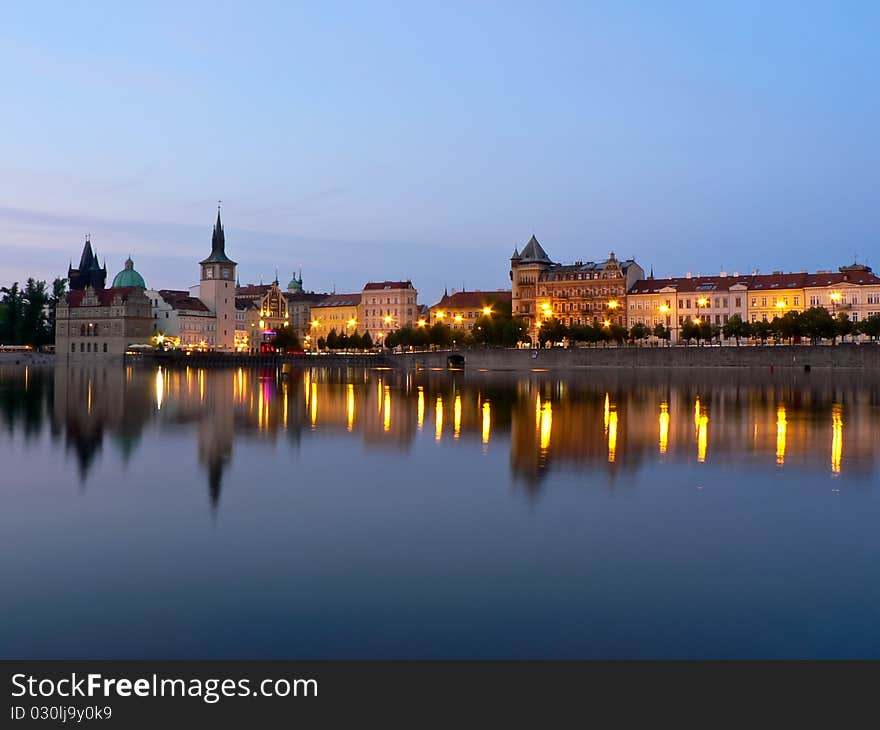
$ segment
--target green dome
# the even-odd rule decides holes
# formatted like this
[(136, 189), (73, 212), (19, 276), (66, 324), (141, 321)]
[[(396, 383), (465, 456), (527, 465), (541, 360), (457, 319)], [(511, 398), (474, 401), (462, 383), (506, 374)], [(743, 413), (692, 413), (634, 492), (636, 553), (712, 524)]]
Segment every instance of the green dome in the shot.
[(134, 269), (133, 260), (129, 257), (125, 263), (125, 268), (115, 276), (112, 285), (113, 288), (122, 287), (132, 287), (145, 289), (146, 285), (143, 277)]

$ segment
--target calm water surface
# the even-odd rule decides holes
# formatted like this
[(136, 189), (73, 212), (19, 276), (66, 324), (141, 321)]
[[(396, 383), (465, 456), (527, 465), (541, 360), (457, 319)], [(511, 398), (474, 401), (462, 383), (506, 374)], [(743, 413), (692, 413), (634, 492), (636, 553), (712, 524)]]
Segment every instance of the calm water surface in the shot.
[(238, 658), (471, 657), (880, 657), (880, 480), (878, 476), (880, 381), (860, 374), (678, 371), (674, 373), (412, 373), (363, 369), (243, 370), (119, 368), (0, 369), (0, 454), (2, 489), (0, 571), (5, 591), (0, 653), (4, 657)]

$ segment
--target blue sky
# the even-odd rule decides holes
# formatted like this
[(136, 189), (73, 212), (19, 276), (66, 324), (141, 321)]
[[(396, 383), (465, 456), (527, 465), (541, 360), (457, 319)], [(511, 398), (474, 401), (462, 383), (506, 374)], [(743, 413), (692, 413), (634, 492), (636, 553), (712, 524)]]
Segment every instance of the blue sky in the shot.
[(220, 3), (6, 3), (0, 24), (0, 208), (1, 284), (32, 274), (51, 279), (79, 255), (85, 232), (115, 272), (130, 251), (150, 286), (181, 287), (196, 283), (197, 261), (208, 252), (217, 199), (222, 199), (228, 246), (245, 283), (303, 266), (307, 289), (358, 290), (367, 279), (412, 278), (429, 304), (445, 287), (490, 288), (508, 285), (507, 258), (534, 232), (555, 260), (601, 259), (612, 249), (664, 275), (724, 270), (832, 268), (858, 257), (880, 267), (878, 208), (880, 185), (880, 45), (876, 41), (880, 4), (867, 2), (581, 2)]

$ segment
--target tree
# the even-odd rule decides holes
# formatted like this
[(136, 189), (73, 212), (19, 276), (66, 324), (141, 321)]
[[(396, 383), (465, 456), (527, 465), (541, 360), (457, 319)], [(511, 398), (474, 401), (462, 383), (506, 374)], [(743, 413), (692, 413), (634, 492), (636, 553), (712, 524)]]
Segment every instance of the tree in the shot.
[(325, 338), (321, 337), (319, 337), (317, 341), (317, 345), (319, 350), (325, 349), (326, 347), (326, 342)]
[(876, 341), (880, 335), (880, 314), (872, 314), (859, 323), (859, 331), (863, 334), (869, 337), (872, 341)]
[(56, 311), (58, 306), (64, 299), (66, 295), (67, 285), (67, 278), (54, 278), (52, 285), (52, 292), (49, 299), (49, 318), (48, 325), (52, 343), (55, 339), (56, 321)]
[(365, 331), (361, 337), (361, 347), (364, 349), (373, 349), (373, 343), (372, 338), (368, 331)]
[(777, 329), (778, 333), (783, 339), (787, 339), (793, 344), (795, 338), (800, 336), (803, 332), (803, 326), (799, 313), (795, 311), (790, 311), (777, 321)]
[(439, 322), (435, 322), (429, 329), (428, 334), (429, 343), (433, 346), (442, 348), (449, 347), (452, 343), (452, 334), (449, 326)]
[(699, 326), (691, 319), (686, 317), (682, 321), (680, 327), (680, 339), (685, 342), (686, 346), (690, 343), (690, 341), (698, 337), (699, 331)]
[(722, 325), (722, 332), (725, 338), (729, 339), (734, 338), (738, 347), (741, 339), (749, 337), (751, 329), (749, 323), (745, 322), (739, 314), (734, 314)]
[(838, 315), (835, 321), (835, 331), (837, 335), (841, 337), (841, 341), (844, 342), (846, 337), (854, 333), (854, 324), (847, 313), (841, 311)]
[(639, 341), (648, 339), (651, 333), (650, 329), (643, 323), (636, 323), (629, 329), (629, 337), (631, 341), (635, 343)]
[(799, 318), (801, 323), (801, 328), (803, 335), (809, 337), (814, 345), (823, 339), (833, 339), (837, 334), (835, 320), (825, 307), (813, 307), (801, 313)]
[(760, 320), (751, 324), (752, 336), (761, 341), (761, 344), (765, 344), (767, 339), (771, 336), (772, 331), (770, 323), (765, 320)]
[(629, 333), (626, 327), (618, 324), (612, 324), (607, 328), (608, 332), (608, 338), (614, 341), (619, 345), (623, 343), (626, 340)]
[(292, 327), (287, 325), (278, 328), (275, 335), (271, 341), (272, 346), (287, 351), (297, 351), (301, 350), (301, 344)]
[(326, 339), (326, 345), (328, 349), (335, 349), (339, 347), (338, 340), (338, 336), (335, 328), (330, 330)]
[(548, 341), (552, 345), (561, 341), (568, 336), (568, 331), (565, 325), (555, 317), (551, 317), (542, 321), (538, 334), (539, 340), (543, 347)]
[(658, 340), (669, 342), (671, 335), (671, 330), (662, 323), (659, 323), (654, 326), (652, 333)]

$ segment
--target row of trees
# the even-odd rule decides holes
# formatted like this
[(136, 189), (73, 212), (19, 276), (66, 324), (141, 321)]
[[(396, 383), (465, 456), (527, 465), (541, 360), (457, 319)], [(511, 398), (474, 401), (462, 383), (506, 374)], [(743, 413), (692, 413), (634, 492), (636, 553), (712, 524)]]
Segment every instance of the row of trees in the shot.
[(41, 346), (53, 343), (55, 335), (55, 308), (66, 292), (67, 279), (55, 278), (50, 289), (45, 281), (29, 278), (24, 288), (20, 287), (18, 281), (0, 290), (0, 344)]
[[(744, 340), (754, 340), (765, 344), (769, 341), (793, 341), (806, 338), (815, 345), (826, 340), (836, 341), (859, 335), (867, 336), (872, 340), (880, 339), (880, 315), (872, 315), (859, 322), (853, 322), (845, 312), (834, 317), (825, 308), (817, 307), (800, 312), (793, 311), (769, 321), (746, 322), (738, 315), (731, 316), (727, 322), (719, 326), (706, 321), (682, 320), (679, 331), (679, 339), (687, 344), (718, 341), (722, 337), (735, 340), (737, 344)], [(593, 343), (614, 341), (620, 344), (626, 341), (634, 344), (653, 338), (662, 341), (669, 341), (672, 331), (660, 323), (654, 327), (636, 322), (630, 329), (616, 324), (606, 326), (599, 324), (566, 327), (560, 320), (550, 319), (544, 321), (539, 331), (539, 338), (542, 345), (548, 342), (554, 343), (563, 341)]]
[(745, 322), (738, 315), (734, 315), (720, 329), (726, 338), (734, 338), (739, 345), (740, 340), (751, 338), (764, 343), (770, 339), (793, 342), (797, 339), (805, 338), (816, 344), (824, 340), (835, 342), (840, 337), (844, 342), (847, 337), (862, 335), (869, 337), (873, 341), (880, 337), (880, 315), (874, 314), (858, 322), (852, 321), (847, 313), (843, 312), (834, 317), (825, 307), (814, 307), (801, 312), (790, 311), (781, 317), (776, 317), (771, 321)]
[(337, 334), (336, 330), (332, 329), (326, 338), (319, 338), (317, 344), (320, 349), (368, 350), (373, 348), (374, 344), (372, 338), (368, 332), (361, 334), (354, 333), (350, 334), (345, 333)]

